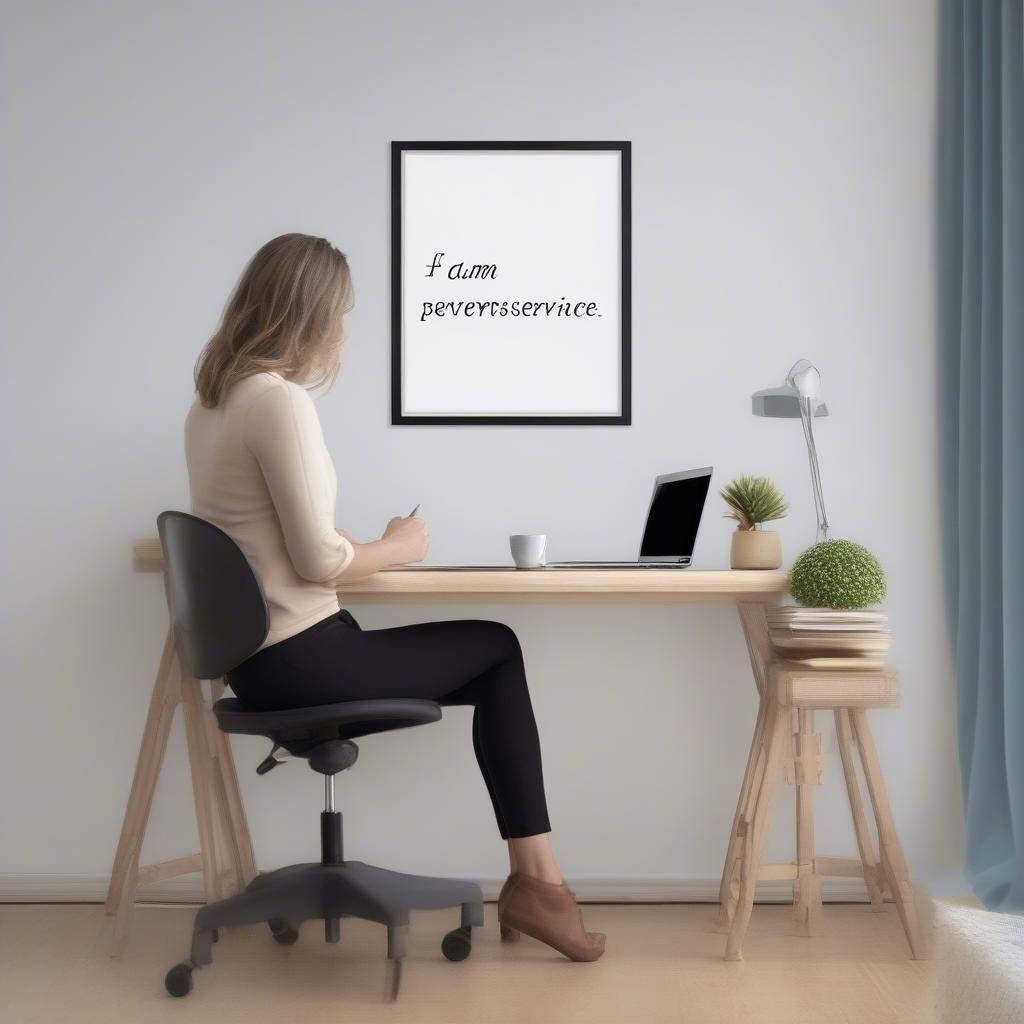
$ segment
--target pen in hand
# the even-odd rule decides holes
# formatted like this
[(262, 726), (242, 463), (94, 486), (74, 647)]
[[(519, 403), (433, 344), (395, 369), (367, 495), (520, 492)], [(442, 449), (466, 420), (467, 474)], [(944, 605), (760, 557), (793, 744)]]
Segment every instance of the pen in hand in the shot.
[(408, 518), (412, 518), (417, 513), (421, 503), (417, 503), (417, 504), (414, 508), (409, 514)]

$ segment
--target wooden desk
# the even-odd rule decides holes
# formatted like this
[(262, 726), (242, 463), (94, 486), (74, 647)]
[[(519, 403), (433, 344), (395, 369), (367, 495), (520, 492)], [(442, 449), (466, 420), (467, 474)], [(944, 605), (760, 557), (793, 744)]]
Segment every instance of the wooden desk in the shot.
[[(124, 949), (138, 885), (201, 869), (208, 899), (220, 899), (245, 886), (257, 872), (228, 736), (218, 730), (209, 706), (224, 691), (223, 681), (211, 681), (209, 698), (204, 693), (201, 682), (191, 677), (178, 659), (173, 629), (169, 627), (160, 661), (107, 896), (106, 911), (116, 916), (112, 954), (117, 955)], [(335, 581), (340, 605), (366, 603), (673, 603), (708, 602), (737, 604), (759, 692), (766, 672), (769, 646), (762, 605), (780, 600), (787, 593), (788, 573), (781, 571), (626, 569), (459, 570), (393, 569), (357, 581)], [(140, 851), (172, 720), (179, 703), (183, 706), (200, 842), (200, 853), (140, 868)], [(133, 565), (136, 572), (164, 573), (164, 558), (158, 537), (133, 542)], [(726, 864), (734, 860), (741, 810), (738, 805)]]
[[(396, 568), (357, 581), (335, 580), (340, 603), (347, 599), (360, 603), (459, 603), (463, 602), (598, 603), (649, 603), (762, 601), (776, 599), (788, 592), (788, 573), (781, 571), (630, 569), (451, 570), (422, 568)], [(164, 564), (159, 538), (136, 541), (133, 546), (133, 566), (136, 572), (163, 572)]]

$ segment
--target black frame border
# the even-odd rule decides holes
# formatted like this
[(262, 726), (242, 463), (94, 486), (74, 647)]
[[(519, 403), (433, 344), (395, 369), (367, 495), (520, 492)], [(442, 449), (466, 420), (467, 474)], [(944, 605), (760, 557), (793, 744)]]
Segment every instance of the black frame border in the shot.
[[(391, 259), (392, 263), (391, 286), (392, 339), (391, 354), (391, 424), (399, 425), (632, 425), (631, 326), (631, 141), (483, 141), (391, 141)], [(621, 297), (620, 367), (620, 414), (611, 416), (405, 416), (402, 410), (402, 153), (406, 150), (616, 150), (620, 153)]]

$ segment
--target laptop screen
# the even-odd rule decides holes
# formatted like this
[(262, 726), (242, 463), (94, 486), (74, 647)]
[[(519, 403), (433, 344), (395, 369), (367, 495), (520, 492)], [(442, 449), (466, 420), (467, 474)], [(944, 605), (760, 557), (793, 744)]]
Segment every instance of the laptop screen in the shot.
[(711, 478), (711, 468), (657, 477), (640, 551), (640, 559), (656, 559), (675, 560), (692, 555)]

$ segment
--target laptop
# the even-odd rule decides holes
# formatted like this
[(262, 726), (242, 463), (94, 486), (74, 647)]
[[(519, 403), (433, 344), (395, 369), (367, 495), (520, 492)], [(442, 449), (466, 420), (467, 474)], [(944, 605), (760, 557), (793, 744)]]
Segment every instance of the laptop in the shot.
[(579, 561), (547, 562), (547, 568), (686, 568), (690, 566), (712, 475), (712, 467), (662, 475), (656, 478), (637, 561)]

